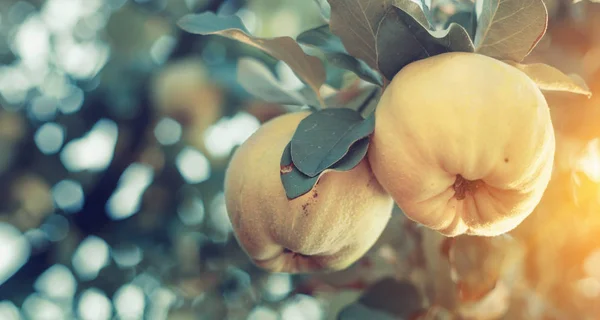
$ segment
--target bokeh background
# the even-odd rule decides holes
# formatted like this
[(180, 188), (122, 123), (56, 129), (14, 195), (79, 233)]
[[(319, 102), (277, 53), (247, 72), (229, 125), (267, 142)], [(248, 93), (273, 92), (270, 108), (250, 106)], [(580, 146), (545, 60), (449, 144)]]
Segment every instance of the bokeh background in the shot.
[[(374, 248), (350, 269), (327, 275), (268, 274), (254, 267), (234, 240), (224, 203), (223, 177), (231, 152), (266, 121), (287, 111), (286, 107), (251, 98), (236, 82), (237, 59), (250, 56), (267, 64), (284, 88), (297, 89), (304, 87), (287, 66), (241, 43), (222, 38), (194, 36), (178, 29), (175, 22), (185, 14), (206, 11), (239, 15), (253, 35), (265, 37), (293, 36), (324, 23), (313, 0), (0, 0), (0, 319), (62, 320), (147, 319), (294, 319), (600, 319), (600, 5), (585, 1), (547, 0), (550, 19), (549, 32), (527, 61), (547, 63), (584, 79), (595, 94), (592, 99), (564, 94), (547, 94), (558, 138), (554, 177), (539, 208), (519, 228), (504, 237), (483, 241), (460, 237), (446, 260), (445, 241), (407, 221), (397, 207), (389, 226)], [(356, 77), (328, 65), (328, 85), (336, 91), (356, 82)], [(434, 0), (442, 16), (470, 3), (466, 1)]]

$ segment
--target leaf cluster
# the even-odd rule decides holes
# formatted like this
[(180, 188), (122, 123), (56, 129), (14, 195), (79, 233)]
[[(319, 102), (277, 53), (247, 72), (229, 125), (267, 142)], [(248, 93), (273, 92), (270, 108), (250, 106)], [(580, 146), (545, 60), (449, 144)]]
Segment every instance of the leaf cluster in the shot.
[[(321, 174), (328, 170), (346, 171), (355, 167), (365, 156), (375, 124), (374, 115), (362, 117), (366, 108), (376, 102), (388, 83), (405, 67), (413, 62), (449, 52), (465, 52), (484, 55), (503, 61), (526, 73), (544, 91), (560, 91), (590, 96), (590, 91), (584, 83), (546, 64), (522, 64), (546, 33), (548, 14), (543, 0), (480, 0), (480, 10), (471, 3), (458, 7), (455, 13), (443, 21), (435, 18), (435, 11), (428, 7), (423, 0), (315, 0), (324, 24), (303, 32), (294, 39), (290, 37), (260, 38), (252, 35), (237, 15), (220, 16), (210, 12), (186, 15), (177, 22), (184, 31), (201, 35), (217, 35), (236, 40), (258, 49), (287, 64), (307, 87), (294, 91), (286, 90), (266, 66), (258, 60), (243, 57), (238, 64), (238, 81), (249, 93), (264, 100), (290, 106), (309, 107), (315, 111), (300, 123), (281, 159), (281, 178), (288, 198), (293, 199), (306, 193), (316, 184)], [(322, 96), (327, 77), (325, 64), (339, 68), (356, 75), (363, 85), (354, 99), (346, 99), (339, 105), (340, 97), (349, 91), (346, 87), (329, 96)]]

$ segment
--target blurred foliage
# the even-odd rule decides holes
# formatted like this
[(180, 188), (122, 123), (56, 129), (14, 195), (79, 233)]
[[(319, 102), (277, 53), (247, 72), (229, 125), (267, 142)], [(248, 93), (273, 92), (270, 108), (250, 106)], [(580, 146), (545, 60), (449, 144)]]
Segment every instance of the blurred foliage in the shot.
[[(600, 132), (600, 3), (546, 0), (551, 19), (548, 33), (527, 62), (543, 62), (584, 78), (594, 93), (593, 99), (548, 93), (557, 135), (557, 163), (552, 183), (534, 214), (512, 233), (495, 239), (459, 238), (452, 242), (406, 221), (399, 209), (375, 247), (350, 269), (332, 274), (299, 275), (267, 274), (253, 266), (233, 238), (224, 205), (223, 176), (231, 152), (264, 122), (286, 111), (285, 106), (254, 100), (236, 81), (238, 59), (252, 56), (265, 64), (286, 88), (299, 89), (303, 85), (285, 65), (247, 46), (219, 37), (190, 35), (176, 28), (175, 21), (187, 13), (208, 11), (239, 15), (255, 36), (293, 36), (322, 24), (318, 6), (313, 1), (275, 0), (180, 0), (2, 0), (0, 8), (0, 319), (457, 319), (597, 319), (600, 309)], [(329, 65), (327, 84), (337, 90), (357, 80), (341, 70)], [(439, 20), (470, 1), (434, 0)]]

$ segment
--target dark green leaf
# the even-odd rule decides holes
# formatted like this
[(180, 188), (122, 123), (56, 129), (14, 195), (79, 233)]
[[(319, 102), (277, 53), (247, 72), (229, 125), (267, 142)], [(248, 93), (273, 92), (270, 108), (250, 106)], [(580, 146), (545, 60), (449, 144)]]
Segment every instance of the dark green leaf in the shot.
[(324, 66), (319, 58), (307, 55), (298, 44), (296, 41), (289, 37), (265, 38), (258, 38), (251, 36), (243, 24), (240, 18), (236, 16), (218, 16), (211, 12), (206, 12), (199, 14), (189, 14), (180, 19), (178, 22), (179, 27), (188, 32), (201, 35), (216, 34), (239, 41), (259, 49), (274, 57), (287, 63), (294, 72), (319, 95), (319, 90), (325, 81), (326, 77)]
[[(358, 165), (362, 161), (366, 155), (370, 142), (370, 138), (366, 137), (361, 139), (357, 141), (351, 146), (346, 154), (337, 162), (328, 169), (338, 171), (348, 171), (352, 169)], [(373, 122), (375, 117), (372, 117)]]
[(520, 70), (529, 76), (538, 86), (541, 90), (548, 91), (557, 91), (585, 95), (589, 97), (593, 94), (592, 93), (585, 83), (580, 83), (557, 69), (549, 65), (541, 63), (527, 64), (522, 64), (511, 62), (506, 62)]
[(449, 17), (445, 24), (445, 29), (449, 28), (452, 23), (456, 23), (462, 26), (468, 33), (471, 39), (475, 39), (476, 24), (477, 22), (476, 13), (473, 9), (473, 11), (459, 11), (455, 13)]
[(354, 73), (360, 78), (365, 81), (378, 85), (383, 85), (381, 75), (371, 68), (364, 62), (353, 57), (347, 54), (341, 53), (326, 53), (325, 56), (328, 62), (335, 66), (340, 68), (346, 70), (350, 71)]
[(183, 17), (178, 21), (178, 26), (184, 30), (191, 33), (208, 34), (217, 34), (222, 32), (225, 30), (235, 29), (247, 34), (250, 33), (245, 26), (240, 18), (235, 15), (219, 16), (211, 12), (206, 12), (199, 14), (190, 14)]
[(384, 312), (367, 307), (360, 303), (354, 303), (345, 307), (338, 313), (337, 320), (362, 320), (366, 319), (373, 320), (395, 320), (396, 318)]
[(330, 24), (332, 33), (340, 37), (348, 53), (353, 56), (367, 63), (371, 68), (378, 69), (379, 52), (377, 46), (377, 39), (380, 34), (380, 25), (385, 16), (386, 12), (396, 4), (411, 14), (425, 26), (429, 27), (429, 24), (423, 12), (418, 4), (410, 0), (329, 0), (331, 7), (331, 19)]
[[(306, 104), (314, 109), (315, 111), (320, 109), (322, 108), (318, 107), (320, 102), (319, 102), (318, 98), (312, 89), (308, 88), (309, 87), (305, 87), (300, 89), (296, 92), (298, 93), (303, 97), (306, 102)], [(327, 101), (327, 99), (324, 100)]]
[(332, 53), (347, 53), (339, 37), (335, 36), (331, 32), (328, 24), (327, 24), (303, 32), (297, 36), (296, 40), (300, 43), (317, 47), (318, 48), (325, 52)]
[[(323, 172), (316, 176), (310, 177), (299, 171), (292, 161), (291, 150), (291, 141), (284, 150), (281, 161), (280, 172), (281, 178), (287, 197), (291, 200), (301, 196), (309, 192), (317, 182)], [(370, 141), (370, 138), (363, 138), (352, 145), (345, 156), (327, 170), (342, 171), (348, 171), (354, 168), (363, 160), (366, 155)]]
[(330, 32), (329, 25), (324, 25), (304, 32), (297, 37), (297, 42), (316, 47), (323, 51), (328, 62), (337, 67), (353, 72), (362, 79), (368, 82), (380, 85), (382, 85), (382, 80), (380, 75), (363, 61), (356, 58), (348, 54), (339, 37), (335, 36)]
[[(297, 93), (301, 95), (308, 106), (313, 108), (316, 111), (321, 109), (319, 106), (320, 103), (317, 96), (315, 95), (314, 91), (307, 87), (305, 87), (298, 90)], [(325, 104), (327, 107), (327, 99), (325, 99)]]
[(529, 54), (545, 34), (548, 21), (548, 13), (543, 0), (483, 0), (482, 9), (479, 19), (475, 39), (476, 52), (499, 59), (520, 62)]
[(380, 53), (379, 60), (379, 69), (388, 80), (392, 80), (396, 73), (405, 66), (415, 61), (447, 52), (456, 51), (473, 52), (473, 44), (466, 30), (460, 25), (453, 23), (448, 29), (433, 31), (427, 29), (411, 15), (405, 11), (394, 7), (387, 11), (385, 16), (380, 25), (380, 36), (377, 40), (377, 48)]
[(294, 199), (305, 194), (311, 190), (319, 179), (319, 176), (311, 177), (305, 175), (294, 166), (291, 155), (291, 141), (284, 150), (281, 161), (280, 170), (281, 179), (288, 199)]
[(249, 58), (241, 58), (238, 63), (238, 74), (237, 79), (239, 84), (249, 93), (259, 98), (269, 102), (277, 103), (287, 105), (295, 105), (302, 106), (307, 103), (300, 94), (296, 92), (287, 90), (283, 88), (271, 72), (266, 65), (255, 59)]
[(294, 165), (303, 173), (311, 177), (316, 176), (343, 158), (348, 152), (351, 146), (359, 140), (368, 136), (373, 132), (375, 123), (374, 116), (364, 120), (359, 112), (345, 108), (327, 109), (313, 113), (301, 121), (292, 139), (291, 152)]
[(448, 49), (448, 51), (457, 52), (474, 52), (475, 48), (471, 38), (468, 32), (465, 28), (460, 25), (456, 23), (451, 23), (449, 27), (443, 30), (430, 31), (429, 33), (434, 37), (434, 41)]
[(409, 15), (426, 29), (431, 29), (431, 25), (427, 16), (427, 11), (428, 13), (429, 9), (425, 4), (423, 0), (422, 2), (423, 8), (412, 0), (394, 0), (394, 7), (400, 9), (405, 12)]

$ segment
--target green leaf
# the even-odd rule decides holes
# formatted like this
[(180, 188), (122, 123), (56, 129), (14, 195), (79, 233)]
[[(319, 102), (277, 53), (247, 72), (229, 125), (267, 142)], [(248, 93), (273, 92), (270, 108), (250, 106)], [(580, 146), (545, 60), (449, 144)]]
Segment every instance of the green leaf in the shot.
[(433, 20), (433, 16), (430, 7), (427, 5), (425, 0), (422, 0), (420, 1), (423, 13), (427, 21), (429, 22), (431, 28), (431, 23)]
[(363, 61), (356, 58), (348, 54), (339, 37), (332, 34), (328, 25), (324, 25), (304, 32), (297, 37), (297, 41), (300, 43), (318, 48), (323, 51), (328, 62), (337, 67), (353, 72), (362, 79), (368, 82), (380, 85), (383, 85), (382, 80), (380, 75)]
[(318, 176), (311, 177), (299, 171), (292, 161), (291, 148), (292, 142), (288, 143), (283, 153), (280, 165), (280, 174), (282, 183), (288, 199), (292, 200), (309, 192), (318, 181), (322, 174), (330, 170), (339, 171), (348, 171), (354, 168), (363, 160), (366, 155), (370, 141), (370, 138), (363, 138), (352, 145), (347, 154), (330, 168), (322, 172)]
[(447, 29), (432, 31), (427, 29), (417, 20), (407, 12), (399, 8), (394, 7), (387, 11), (386, 14), (379, 27), (380, 35), (377, 40), (377, 48), (380, 53), (379, 60), (379, 69), (389, 81), (405, 66), (415, 61), (447, 52), (454, 51), (474, 52), (473, 44), (466, 30), (460, 25), (453, 23)]
[(460, 25), (466, 30), (469, 35), (471, 39), (475, 40), (475, 35), (477, 23), (477, 15), (474, 9), (470, 11), (459, 11), (450, 16), (446, 22), (444, 29), (448, 29), (453, 22)]
[(429, 9), (423, 1), (421, 2), (423, 7), (416, 3), (412, 0), (394, 0), (394, 7), (400, 9), (405, 12), (409, 15), (426, 29), (432, 29), (432, 26), (427, 15), (429, 13)]
[(481, 12), (476, 32), (475, 41), (476, 52), (501, 60), (509, 60), (520, 62), (530, 53), (545, 34), (548, 22), (548, 13), (543, 0), (483, 0)]
[(236, 40), (259, 49), (275, 58), (285, 62), (297, 75), (319, 95), (319, 89), (324, 84), (326, 77), (324, 66), (319, 58), (307, 55), (298, 44), (296, 41), (289, 37), (265, 38), (259, 38), (251, 36), (238, 16), (218, 16), (211, 12), (206, 12), (199, 14), (189, 14), (185, 16), (178, 21), (178, 26), (182, 29), (190, 33), (204, 35), (215, 34)]
[(310, 177), (299, 171), (293, 164), (291, 154), (291, 141), (284, 150), (280, 164), (280, 174), (282, 183), (288, 199), (294, 199), (303, 195), (310, 191), (318, 181), (319, 177), (320, 176)]
[(256, 59), (250, 58), (241, 58), (238, 62), (238, 70), (237, 79), (239, 84), (249, 93), (265, 101), (275, 103), (287, 105), (295, 105), (302, 106), (306, 104), (303, 96), (296, 92), (287, 90), (283, 88), (268, 67)]
[[(298, 90), (297, 93), (301, 95), (304, 99), (309, 107), (311, 107), (316, 111), (320, 109), (319, 104), (318, 98), (315, 94), (313, 90), (307, 87), (305, 87)], [(327, 99), (325, 99), (326, 103)]]
[[(370, 138), (368, 136), (357, 141), (351, 146), (346, 154), (339, 161), (332, 165), (329, 169), (336, 171), (348, 171), (354, 168), (363, 160), (367, 153), (370, 142)], [(372, 117), (373, 122), (375, 117)], [(323, 171), (326, 172), (327, 170)]]
[[(381, 95), (382, 89), (380, 86), (366, 85), (365, 86), (345, 88), (330, 95), (324, 99), (326, 107), (331, 109), (338, 108), (346, 108), (360, 112), (361, 114), (369, 114), (371, 113), (366, 111), (373, 111)], [(303, 88), (298, 91), (306, 100), (309, 106), (313, 103), (318, 103), (316, 100), (313, 92), (307, 88)], [(315, 107), (316, 111), (319, 109)]]
[(341, 53), (326, 53), (325, 56), (327, 60), (330, 64), (342, 69), (350, 71), (354, 73), (361, 79), (370, 83), (375, 84), (381, 86), (383, 85), (382, 78), (380, 74), (371, 68), (364, 62), (353, 57), (347, 54)]
[(319, 174), (343, 158), (348, 152), (351, 146), (359, 140), (369, 136), (373, 132), (375, 124), (375, 118), (371, 117), (364, 119), (359, 112), (345, 108), (327, 109), (313, 113), (301, 121), (291, 141), (291, 153), (294, 165), (303, 173), (308, 176), (313, 177)]
[(236, 29), (246, 34), (250, 33), (245, 26), (240, 18), (235, 15), (219, 16), (211, 12), (207, 12), (199, 14), (191, 14), (183, 16), (178, 22), (178, 26), (184, 30), (191, 33), (206, 34), (219, 34), (225, 30)]
[(329, 21), (331, 14), (331, 8), (327, 0), (315, 0), (316, 3), (320, 10), (321, 16), (327, 21)]
[(330, 24), (332, 33), (340, 37), (348, 53), (354, 57), (363, 61), (369, 65), (372, 69), (378, 69), (379, 53), (377, 46), (377, 39), (380, 34), (380, 25), (388, 10), (397, 4), (410, 13), (425, 26), (429, 27), (429, 23), (419, 5), (410, 0), (328, 0), (331, 7), (331, 17)]
[(585, 83), (580, 83), (557, 69), (549, 65), (541, 63), (527, 64), (521, 64), (508, 61), (507, 63), (517, 68), (529, 76), (538, 86), (541, 90), (548, 91), (553, 91), (566, 92), (583, 95), (591, 97), (592, 93)]
[(429, 31), (430, 35), (433, 36), (435, 42), (444, 47), (449, 51), (458, 52), (474, 52), (475, 48), (472, 40), (468, 32), (465, 28), (460, 25), (456, 23), (451, 23), (448, 28), (441, 30)]
[(296, 40), (300, 43), (316, 47), (320, 49), (325, 52), (343, 53), (347, 53), (339, 37), (335, 36), (331, 32), (328, 24), (320, 26), (303, 32), (297, 36)]

